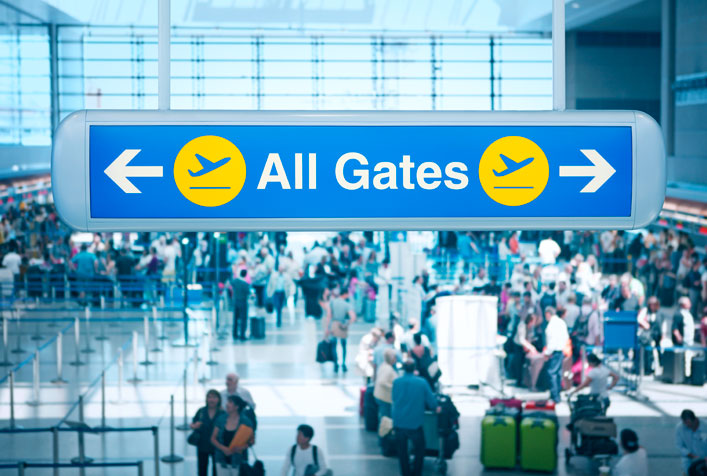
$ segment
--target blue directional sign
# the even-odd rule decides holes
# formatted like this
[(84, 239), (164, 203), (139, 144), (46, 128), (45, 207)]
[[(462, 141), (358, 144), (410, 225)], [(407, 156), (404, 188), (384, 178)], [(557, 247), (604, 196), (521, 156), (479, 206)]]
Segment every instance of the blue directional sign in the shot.
[[(189, 113), (133, 113), (132, 119), (113, 111), (114, 120), (105, 120), (109, 113), (82, 112), (59, 129), (53, 157), (54, 196), (60, 212), (71, 225), (86, 229), (293, 229), (566, 228), (635, 227), (653, 218), (662, 205), (665, 184), (662, 139), (656, 123), (640, 113), (492, 113), (461, 114), (449, 113), (231, 113), (246, 116), (237, 121), (220, 112), (203, 113), (188, 120)], [(67, 168), (84, 169), (84, 187), (66, 187)], [(639, 181), (639, 151), (655, 177), (645, 172), (643, 186)], [(84, 152), (67, 158), (69, 150), (64, 138)], [(82, 201), (76, 194), (85, 190)]]

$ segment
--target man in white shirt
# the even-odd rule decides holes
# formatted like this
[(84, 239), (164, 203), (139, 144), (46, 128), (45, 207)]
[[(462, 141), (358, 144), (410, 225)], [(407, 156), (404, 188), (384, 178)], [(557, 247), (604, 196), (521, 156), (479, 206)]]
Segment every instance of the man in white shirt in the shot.
[(676, 446), (680, 453), (682, 458), (682, 467), (685, 475), (689, 474), (689, 470), (691, 465), (701, 460), (707, 461), (707, 429), (697, 417), (692, 410), (686, 409), (681, 412), (681, 422), (677, 425), (675, 433), (675, 440)]
[(547, 367), (550, 383), (550, 399), (556, 403), (560, 402), (561, 381), (562, 375), (563, 351), (569, 339), (569, 335), (566, 323), (558, 316), (554, 307), (548, 306), (545, 310), (545, 317), (548, 323), (545, 332), (546, 340), (545, 357), (548, 362)]
[(291, 473), (294, 476), (303, 476), (310, 475), (323, 476), (332, 474), (327, 466), (325, 454), (318, 446), (309, 444), (314, 435), (314, 431), (311, 426), (304, 424), (297, 428), (296, 444), (287, 450), (281, 473), (281, 476), (289, 476)]
[(243, 399), (245, 401), (255, 410), (256, 406), (250, 392), (242, 386), (239, 386), (239, 375), (235, 373), (229, 373), (226, 377), (226, 389), (221, 392), (221, 399), (224, 410), (229, 396), (236, 395)]
[(14, 247), (2, 258), (2, 265), (7, 268), (12, 272), (13, 276), (17, 276), (20, 271), (20, 267), (22, 259), (20, 255), (17, 253)]
[(554, 265), (558, 256), (561, 254), (561, 248), (550, 236), (540, 242), (538, 248), (538, 252), (541, 262), (544, 266), (549, 265)]

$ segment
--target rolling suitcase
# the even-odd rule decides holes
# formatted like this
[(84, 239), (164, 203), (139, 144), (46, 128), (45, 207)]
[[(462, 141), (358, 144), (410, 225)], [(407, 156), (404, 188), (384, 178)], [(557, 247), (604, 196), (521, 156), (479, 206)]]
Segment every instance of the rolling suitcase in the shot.
[(425, 443), (425, 454), (431, 456), (436, 456), (439, 454), (440, 446), (440, 441), (438, 426), (438, 416), (436, 412), (426, 411), (424, 417), (423, 424), (423, 428)]
[(482, 420), (481, 427), (481, 462), (484, 467), (489, 468), (515, 468), (517, 457), (517, 421), (518, 410), (513, 408), (505, 408), (497, 407), (488, 411)]
[(367, 387), (363, 386), (365, 387), (361, 387), (360, 391), (359, 404), (359, 416), (363, 417), (364, 415), (364, 407), (365, 395), (367, 388)]
[(663, 373), (661, 377), (661, 380), (667, 383), (677, 384), (681, 384), (685, 382), (685, 354), (683, 350), (665, 349), (663, 356)]
[(265, 317), (251, 317), (250, 322), (250, 334), (251, 338), (256, 339), (265, 339)]
[(540, 471), (552, 472), (556, 469), (557, 461), (558, 424), (555, 415), (544, 412), (534, 412), (524, 416), (521, 421), (520, 428), (520, 465), (523, 470)]
[(512, 408), (516, 409), (520, 411), (522, 409), (523, 403), (521, 400), (513, 398), (503, 399), (499, 398), (490, 399), (490, 407), (494, 407), (502, 405), (508, 408)]
[(378, 405), (374, 397), (374, 386), (367, 386), (364, 396), (364, 424), (366, 431), (373, 432), (378, 432)]
[(530, 356), (529, 355), (523, 372), (523, 385), (527, 388), (534, 391), (536, 390), (539, 377), (545, 362), (544, 356), (541, 354)]

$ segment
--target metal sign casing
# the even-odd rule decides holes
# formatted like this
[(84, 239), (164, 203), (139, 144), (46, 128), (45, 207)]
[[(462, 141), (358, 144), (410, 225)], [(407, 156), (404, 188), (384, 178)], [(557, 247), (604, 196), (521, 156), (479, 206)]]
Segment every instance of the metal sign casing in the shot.
[(642, 227), (651, 222), (661, 210), (665, 192), (665, 155), (661, 129), (647, 114), (629, 111), (444, 112), (228, 111), (79, 111), (68, 116), (57, 129), (52, 155), (53, 195), (61, 218), (73, 228), (91, 231), (249, 230), (450, 229), (625, 229)]

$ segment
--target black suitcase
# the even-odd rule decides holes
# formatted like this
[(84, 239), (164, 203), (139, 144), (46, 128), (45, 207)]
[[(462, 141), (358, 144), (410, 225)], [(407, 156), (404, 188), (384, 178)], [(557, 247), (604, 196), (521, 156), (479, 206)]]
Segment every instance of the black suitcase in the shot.
[(681, 384), (685, 383), (685, 355), (683, 350), (665, 349), (663, 356), (663, 372), (661, 380), (667, 383), (677, 384)]
[(250, 334), (251, 338), (256, 339), (265, 339), (265, 317), (252, 317), (250, 320)]
[(374, 386), (368, 386), (364, 395), (364, 423), (366, 431), (373, 432), (378, 432), (378, 405), (373, 394), (374, 394)]
[(392, 457), (397, 456), (397, 444), (395, 436), (393, 430), (385, 436), (379, 439), (379, 444), (381, 448), (381, 452), (383, 456), (388, 457)]
[(697, 386), (702, 386), (705, 384), (705, 380), (707, 376), (707, 361), (704, 354), (700, 354), (692, 358), (691, 365), (691, 373), (690, 384)]

